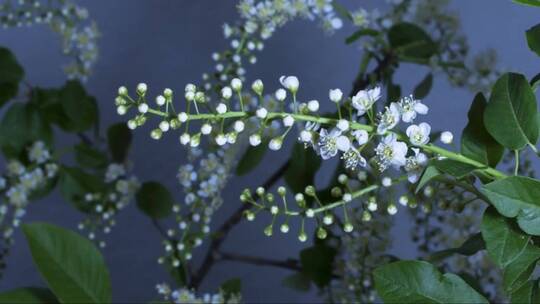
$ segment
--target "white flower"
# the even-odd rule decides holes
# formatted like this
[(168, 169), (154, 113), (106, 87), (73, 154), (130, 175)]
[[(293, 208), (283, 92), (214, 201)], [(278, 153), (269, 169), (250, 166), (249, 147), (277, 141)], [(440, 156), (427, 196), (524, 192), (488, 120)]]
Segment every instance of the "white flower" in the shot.
[(212, 126), (210, 124), (206, 123), (201, 126), (201, 132), (203, 135), (207, 135), (211, 133), (212, 129)]
[(181, 112), (176, 116), (178, 116), (178, 120), (183, 123), (187, 121), (188, 120), (188, 116), (187, 113), (183, 112)]
[(412, 95), (407, 97), (402, 98), (399, 103), (401, 109), (402, 115), (402, 120), (407, 123), (412, 123), (418, 114), (424, 115), (428, 113), (429, 108), (418, 100), (414, 99)]
[(234, 125), (234, 129), (237, 133), (241, 133), (244, 130), (245, 126), (244, 122), (240, 120), (236, 121), (235, 121)]
[(344, 119), (340, 119), (337, 124), (337, 128), (341, 130), (342, 131), (347, 131), (349, 128), (349, 123), (348, 121)]
[(226, 86), (221, 89), (221, 95), (223, 99), (228, 100), (232, 97), (232, 93), (233, 93), (231, 88), (227, 86)]
[(260, 107), (262, 108), (257, 109), (256, 112), (257, 117), (260, 117), (258, 118), (263, 119), (267, 117), (268, 111), (264, 108)]
[(392, 185), (392, 179), (388, 177), (383, 177), (381, 182), (382, 186), (387, 187), (393, 186)]
[(113, 181), (126, 174), (125, 168), (123, 165), (119, 164), (111, 163), (107, 168), (105, 176), (105, 182), (109, 183)]
[(299, 81), (297, 77), (293, 76), (281, 76), (279, 80), (282, 85), (283, 86), (294, 94), (298, 91), (299, 85)]
[(305, 143), (308, 143), (312, 141), (313, 136), (311, 132), (307, 130), (302, 130), (300, 133), (300, 140)]
[(331, 89), (329, 92), (329, 99), (334, 102), (337, 103), (339, 103), (341, 100), (343, 96), (343, 92), (339, 89)]
[(380, 116), (379, 123), (377, 127), (377, 134), (382, 135), (387, 132), (387, 131), (392, 129), (399, 123), (400, 119), (400, 112), (399, 105), (396, 103), (391, 103), (389, 107), (385, 107), (387, 108), (383, 114), (379, 114)]
[(28, 156), (30, 161), (35, 163), (40, 164), (44, 163), (50, 159), (50, 154), (45, 145), (43, 141), (36, 141), (31, 147)]
[(418, 148), (412, 148), (415, 155), (411, 156), (406, 159), (405, 167), (404, 168), (407, 173), (408, 177), (408, 181), (411, 183), (416, 183), (418, 180), (422, 172), (425, 165), (427, 164), (428, 160), (427, 156), (423, 152), (422, 154)]
[(288, 115), (283, 118), (283, 123), (285, 127), (290, 127), (294, 124), (295, 120), (294, 119), (291, 115)]
[(396, 169), (400, 167), (405, 165), (406, 161), (406, 155), (408, 150), (407, 145), (403, 142), (398, 142), (395, 134), (389, 134), (379, 143), (375, 150), (378, 164), (381, 171), (385, 170), (391, 165), (395, 167)]
[(285, 90), (281, 88), (279, 89), (275, 92), (275, 96), (278, 101), (284, 101), (286, 98), (286, 94), (287, 96), (286, 90)]
[(189, 83), (187, 84), (186, 84), (185, 88), (185, 92), (191, 92), (195, 93), (196, 91), (196, 86), (193, 84)]
[(312, 112), (317, 112), (319, 109), (319, 102), (316, 100), (312, 100), (308, 102), (307, 105), (308, 110)]
[(357, 111), (359, 116), (365, 114), (373, 105), (377, 101), (381, 98), (381, 87), (376, 87), (369, 90), (363, 90), (359, 91), (356, 95), (352, 97), (352, 105)]
[(249, 137), (249, 141), (251, 146), (258, 146), (261, 142), (261, 136), (258, 134), (254, 134)]
[(341, 135), (341, 131), (335, 127), (329, 134), (326, 129), (322, 128), (319, 134), (319, 140), (317, 144), (318, 148), (318, 151), (323, 159), (328, 159), (335, 156), (339, 150), (345, 152), (350, 149), (350, 140), (345, 136)]
[(351, 148), (343, 154), (342, 159), (344, 160), (345, 168), (348, 169), (354, 170), (359, 164), (362, 168), (367, 166), (367, 162), (365, 158), (355, 149)]
[(363, 145), (367, 143), (369, 139), (369, 135), (367, 131), (365, 130), (357, 130), (353, 132), (352, 133), (352, 134), (355, 138), (357, 142), (358, 145)]
[(156, 98), (156, 104), (159, 106), (163, 106), (165, 104), (166, 100), (164, 96), (160, 95), (159, 94)]
[(441, 133), (440, 140), (445, 144), (451, 144), (453, 141), (453, 134), (449, 131), (445, 131)]
[(127, 89), (125, 86), (122, 86), (118, 88), (118, 95), (123, 96), (124, 96), (128, 94), (128, 90)]
[(421, 123), (418, 125), (411, 125), (407, 128), (406, 133), (412, 145), (419, 146), (420, 146), (424, 145), (428, 143), (430, 138), (429, 137), (431, 129), (430, 125), (426, 123)]
[(269, 143), (269, 148), (274, 151), (281, 149), (283, 141), (281, 137), (275, 137), (277, 138), (273, 138)]
[(235, 78), (231, 80), (231, 86), (233, 90), (239, 92), (242, 88), (242, 82), (239, 78)]
[(147, 112), (149, 108), (147, 104), (146, 103), (142, 103), (138, 105), (138, 111), (143, 114)]
[(227, 112), (227, 106), (223, 103), (219, 103), (217, 107), (216, 108), (216, 112), (219, 114), (223, 114)]
[(187, 145), (190, 141), (191, 138), (189, 134), (187, 133), (183, 133), (180, 137), (180, 141), (182, 145)]

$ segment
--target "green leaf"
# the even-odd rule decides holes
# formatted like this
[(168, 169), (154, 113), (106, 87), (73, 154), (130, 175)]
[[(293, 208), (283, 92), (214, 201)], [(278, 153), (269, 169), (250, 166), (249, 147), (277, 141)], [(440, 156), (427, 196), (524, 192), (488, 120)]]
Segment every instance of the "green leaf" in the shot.
[(78, 164), (83, 167), (90, 168), (94, 168), (101, 169), (107, 166), (108, 162), (107, 155), (93, 147), (89, 145), (84, 143), (80, 143), (75, 146), (75, 158)]
[(0, 304), (25, 303), (57, 303), (58, 301), (54, 295), (50, 290), (45, 288), (29, 287), (19, 288), (10, 290), (0, 293)]
[(292, 190), (297, 193), (303, 192), (306, 186), (314, 184), (315, 176), (321, 165), (321, 158), (315, 153), (313, 149), (306, 149), (302, 143), (297, 142), (294, 146), (290, 160), (290, 164), (284, 176), (285, 181)]
[(220, 289), (223, 293), (224, 294), (225, 302), (235, 295), (241, 294), (241, 279), (237, 278), (232, 279), (228, 280), (227, 281), (222, 284), (221, 283)]
[(77, 81), (68, 81), (60, 91), (59, 96), (61, 107), (67, 119), (59, 123), (59, 126), (66, 131), (79, 132), (87, 130), (93, 126), (98, 122), (98, 108), (95, 99), (87, 94), (83, 86)]
[(287, 276), (282, 282), (283, 286), (285, 286), (294, 290), (305, 292), (309, 291), (311, 286), (311, 282), (310, 277), (300, 272)]
[(396, 84), (393, 83), (392, 79), (389, 80), (387, 87), (387, 95), (388, 100), (398, 100), (400, 99), (402, 94), (401, 87), (400, 85)]
[(536, 91), (540, 85), (540, 73), (537, 73), (530, 81), (530, 85), (534, 92), (535, 91)]
[(526, 32), (526, 36), (529, 48), (538, 55), (540, 56), (540, 24), (535, 25), (537, 26), (532, 27), (528, 30)]
[(520, 4), (531, 6), (540, 7), (540, 0), (511, 0), (514, 2)]
[(332, 5), (334, 9), (341, 17), (346, 19), (353, 20), (353, 18), (351, 14), (348, 9), (341, 5), (341, 4), (334, 0), (333, 2), (332, 0)]
[(424, 79), (416, 86), (413, 92), (414, 97), (419, 99), (423, 99), (424, 98), (428, 95), (431, 90), (433, 82), (433, 77), (432, 73), (428, 73)]
[(430, 162), (430, 164), (437, 168), (441, 172), (448, 174), (458, 179), (464, 178), (478, 168), (477, 167), (450, 159), (443, 159), (441, 160), (435, 160)]
[(495, 167), (501, 159), (504, 151), (503, 147), (493, 139), (484, 126), (484, 112), (487, 105), (487, 101), (482, 93), (478, 93), (475, 97), (468, 113), (469, 122), (462, 132), (461, 141), (461, 148), (462, 154), (470, 158), (492, 167)]
[(0, 107), (8, 101), (17, 95), (18, 91), (19, 83), (23, 80), (24, 76), (24, 72), (22, 68), (19, 64), (16, 58), (11, 51), (5, 48), (0, 47)]
[(174, 201), (173, 197), (166, 187), (157, 182), (144, 182), (136, 194), (137, 206), (147, 215), (153, 218), (162, 218), (166, 217), (171, 214)]
[(372, 36), (370, 37), (376, 36), (380, 34), (380, 32), (374, 29), (367, 28), (363, 28), (359, 30), (358, 30), (348, 37), (346, 39), (346, 44), (350, 44), (365, 36)]
[(434, 253), (429, 256), (429, 261), (436, 261), (441, 260), (445, 258), (454, 254), (459, 254), (469, 256), (476, 254), (477, 252), (485, 249), (485, 243), (482, 237), (481, 233), (476, 233), (465, 241), (461, 246), (440, 251)]
[(28, 242), (34, 263), (52, 291), (61, 303), (111, 303), (111, 287), (109, 275), (105, 262), (97, 248), (87, 239), (71, 231), (45, 223), (35, 223), (23, 225), (23, 231)]
[(130, 130), (125, 123), (117, 123), (109, 127), (107, 131), (107, 137), (108, 147), (112, 157), (113, 161), (118, 163), (122, 163), (126, 160), (128, 153), (132, 140), (132, 134)]
[(61, 167), (60, 174), (60, 182), (59, 180), (61, 194), (66, 200), (70, 202), (79, 210), (83, 212), (89, 212), (93, 208), (85, 200), (85, 195), (88, 193), (99, 193), (103, 192), (105, 185), (101, 177), (87, 173), (80, 168), (70, 167)]
[(539, 131), (536, 114), (537, 110), (536, 97), (524, 75), (512, 73), (507, 73), (498, 79), (493, 88), (490, 99), (484, 113), (484, 123), (487, 130), (494, 139), (507, 148), (513, 150), (517, 150), (521, 149), (528, 144), (536, 144), (538, 137)]
[(502, 217), (490, 207), (484, 213), (481, 225), (482, 236), (486, 244), (487, 251), (489, 256), (500, 268), (504, 268), (518, 258), (524, 251), (531, 237), (524, 235), (511, 219)]
[(418, 183), (416, 188), (415, 193), (417, 193), (433, 179), (442, 174), (435, 166), (428, 166), (424, 171)]
[(405, 22), (403, 23), (399, 23), (390, 28), (388, 35), (388, 39), (391, 46), (399, 54), (407, 58), (416, 59), (428, 59), (437, 52), (437, 47), (428, 34), (420, 27), (414, 24)]
[(246, 175), (257, 167), (264, 157), (268, 149), (268, 140), (263, 139), (262, 143), (257, 146), (249, 146), (240, 160), (236, 168), (236, 175), (239, 176)]
[(540, 303), (539, 283), (538, 279), (534, 281), (530, 281), (525, 284), (519, 289), (514, 292), (510, 296), (511, 303), (518, 303), (527, 304)]
[(50, 125), (45, 121), (37, 108), (32, 104), (15, 103), (8, 109), (0, 123), (0, 145), (8, 158), (19, 158), (25, 151), (26, 147), (39, 140), (43, 141), (50, 147), (53, 142), (53, 134)]
[(505, 268), (503, 274), (503, 285), (507, 293), (511, 294), (515, 292), (519, 289), (525, 284), (526, 284), (534, 270), (537, 262), (540, 258), (540, 248), (530, 244), (528, 244), (523, 252), (519, 255), (520, 256), (516, 259)]
[(528, 177), (512, 176), (504, 179), (492, 182), (484, 186), (480, 189), (482, 193), (488, 197), (491, 203), (497, 210), (501, 214), (507, 217), (513, 218), (517, 218), (517, 222), (520, 228), (527, 233), (533, 235), (540, 235), (540, 202), (538, 199), (540, 196), (540, 181)]
[(420, 261), (398, 261), (381, 266), (375, 269), (374, 273), (375, 287), (381, 299), (386, 303), (489, 303), (486, 299), (472, 288), (462, 279), (458, 276), (450, 273), (442, 274), (432, 265), (426, 262)]
[(337, 253), (335, 249), (324, 244), (317, 244), (309, 248), (302, 250), (300, 254), (300, 259), (302, 267), (302, 273), (311, 279), (319, 288), (323, 288), (324, 286), (328, 285), (331, 280), (334, 267), (333, 262)]

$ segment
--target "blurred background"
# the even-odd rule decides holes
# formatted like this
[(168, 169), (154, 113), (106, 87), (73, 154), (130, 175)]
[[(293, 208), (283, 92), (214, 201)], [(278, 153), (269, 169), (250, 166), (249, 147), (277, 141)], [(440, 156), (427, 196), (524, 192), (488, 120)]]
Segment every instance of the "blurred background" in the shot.
[[(81, 0), (75, 2), (87, 8), (101, 30), (102, 37), (99, 41), (100, 57), (92, 75), (87, 82), (87, 91), (98, 99), (103, 126), (123, 120), (116, 113), (114, 103), (117, 89), (121, 84), (133, 89), (138, 82), (147, 82), (151, 97), (167, 87), (181, 91), (188, 82), (200, 83), (202, 73), (213, 70), (211, 53), (225, 48), (227, 43), (222, 34), (223, 22), (233, 23), (237, 20), (236, 1), (197, 0), (129, 0), (99, 1)], [(344, 40), (353, 30), (346, 27), (331, 36), (325, 33), (313, 22), (298, 19), (279, 31), (268, 41), (255, 66), (248, 66), (247, 75), (248, 82), (260, 77), (272, 92), (279, 86), (279, 75), (297, 75), (301, 82), (299, 100), (327, 100), (328, 89), (338, 87), (348, 92), (359, 67), (360, 53), (358, 46), (344, 44)], [(104, 252), (112, 277), (113, 300), (117, 302), (146, 302), (157, 297), (155, 283), (171, 282), (167, 272), (155, 262), (162, 252), (161, 238), (147, 217), (132, 206), (118, 214), (117, 225), (107, 240), (108, 245)], [(500, 67), (510, 71), (519, 71), (530, 77), (540, 70), (538, 58), (527, 48), (524, 31), (539, 21), (539, 10), (517, 5), (508, 0), (454, 0), (450, 6), (461, 15), (463, 31), (467, 34), (472, 53), (488, 48), (497, 49)], [(10, 48), (25, 68), (28, 81), (33, 85), (45, 87), (59, 87), (66, 81), (61, 66), (68, 61), (61, 55), (58, 38), (45, 26), (0, 31), (0, 45)], [(224, 280), (236, 277), (242, 278), (243, 299), (248, 302), (319, 302), (323, 300), (314, 289), (307, 293), (299, 293), (282, 286), (281, 281), (289, 272), (282, 269), (255, 266), (231, 262), (221, 262), (214, 267), (202, 285), (202, 291), (214, 292)], [(130, 157), (134, 165), (134, 172), (141, 181), (158, 180), (168, 186), (180, 202), (183, 197), (175, 176), (180, 165), (186, 162), (185, 152), (172, 132), (157, 142), (149, 137), (149, 126), (136, 130)], [(276, 234), (270, 239), (261, 232), (268, 223), (263, 219), (253, 222), (243, 222), (232, 231), (224, 246), (225, 251), (281, 259), (298, 256), (299, 251), (310, 243), (300, 244), (293, 235)], [(474, 93), (465, 90), (452, 88), (444, 77), (436, 77), (433, 89), (424, 102), (430, 106), (430, 114), (426, 119), (437, 130), (451, 130), (458, 136), (466, 123), (466, 115)], [(289, 156), (290, 142), (283, 153), (269, 153), (256, 171), (245, 177), (232, 179), (224, 192), (225, 203), (216, 215), (212, 226), (217, 227), (240, 205), (239, 194), (246, 187), (256, 188)], [(18, 231), (5, 276), (0, 282), (0, 290), (26, 286), (39, 286), (44, 284), (33, 264), (22, 234)], [(48, 221), (74, 230), (82, 216), (56, 193), (29, 206), (25, 221)], [(399, 212), (396, 219), (392, 253), (404, 259), (416, 257), (416, 250), (409, 238), (410, 219), (407, 212)], [(408, 94), (427, 72), (418, 66), (402, 66), (395, 81), (402, 84), (404, 94)], [(352, 1), (342, 0), (346, 7), (384, 7), (384, 2), (379, 0)], [(194, 264), (204, 257), (206, 245), (194, 252)], [(332, 171), (329, 165), (319, 172), (318, 178), (322, 180)], [(75, 138), (63, 137), (58, 145), (74, 142)]]

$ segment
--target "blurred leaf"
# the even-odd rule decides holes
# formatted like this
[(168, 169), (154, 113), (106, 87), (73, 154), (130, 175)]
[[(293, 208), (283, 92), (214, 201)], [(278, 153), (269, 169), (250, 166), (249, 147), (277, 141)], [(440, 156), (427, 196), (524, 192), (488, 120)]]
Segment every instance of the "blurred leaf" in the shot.
[(540, 0), (511, 0), (514, 2), (520, 4), (527, 5), (531, 6), (540, 7)]
[(416, 25), (411, 23), (403, 22), (395, 25), (388, 31), (388, 39), (392, 48), (399, 54), (407, 58), (416, 59), (428, 59), (436, 53), (437, 47), (430, 37), (423, 29)]
[(533, 235), (540, 235), (540, 202), (538, 199), (540, 196), (540, 181), (528, 177), (512, 176), (504, 179), (495, 181), (483, 186), (480, 191), (489, 198), (491, 204), (496, 208), (498, 212), (506, 217), (512, 218), (516, 218), (520, 228), (527, 233)]
[(310, 278), (306, 275), (300, 272), (287, 276), (282, 282), (283, 286), (285, 286), (298, 291), (305, 292), (309, 291), (311, 286), (311, 282)]
[(461, 139), (461, 150), (463, 155), (487, 165), (494, 167), (498, 164), (502, 157), (504, 149), (487, 131), (484, 126), (484, 112), (487, 105), (487, 102), (482, 93), (478, 93), (475, 98), (468, 113), (469, 122), (463, 131)]
[(228, 280), (227, 281), (221, 284), (220, 289), (223, 293), (224, 295), (225, 301), (229, 300), (231, 297), (236, 295), (241, 294), (241, 287), (242, 283), (240, 279), (239, 278), (236, 278)]
[(305, 148), (303, 143), (296, 142), (294, 146), (290, 160), (290, 164), (284, 176), (285, 181), (290, 188), (292, 190), (296, 193), (303, 192), (306, 186), (313, 185), (317, 171), (319, 170), (321, 163), (321, 158), (315, 153), (313, 149), (309, 149)]
[(8, 109), (0, 123), (0, 145), (8, 158), (19, 158), (25, 152), (25, 148), (36, 141), (40, 140), (47, 144), (50, 148), (53, 142), (53, 134), (51, 128), (48, 123), (44, 120), (39, 111), (33, 104), (29, 104), (15, 103)]
[(481, 225), (482, 236), (486, 244), (488, 255), (493, 261), (497, 265), (501, 268), (505, 268), (517, 258), (521, 255), (530, 239), (530, 237), (523, 234), (518, 227), (514, 224), (512, 220), (502, 217), (491, 207), (484, 212), (484, 214)]
[(450, 175), (458, 179), (464, 178), (478, 168), (477, 167), (450, 159), (443, 159), (441, 160), (434, 160), (430, 162), (430, 165), (436, 167), (439, 171)]
[(520, 74), (506, 73), (496, 82), (492, 90), (491, 96), (484, 113), (484, 123), (487, 130), (496, 141), (511, 150), (517, 150), (521, 149), (528, 144), (536, 144), (538, 138), (539, 130), (537, 119), (537, 107), (535, 95), (525, 77)]
[(60, 172), (60, 190), (63, 197), (70, 202), (79, 210), (83, 212), (88, 212), (92, 210), (90, 205), (85, 200), (85, 195), (88, 193), (99, 193), (103, 191), (105, 187), (105, 185), (101, 177), (86, 173), (82, 169), (73, 167), (61, 167)]
[(482, 237), (481, 233), (476, 233), (463, 242), (461, 246), (440, 251), (434, 253), (429, 256), (429, 261), (438, 261), (446, 258), (454, 254), (459, 254), (467, 256), (473, 255), (480, 251), (485, 249), (485, 243)]
[(526, 32), (526, 36), (529, 48), (538, 55), (540, 56), (540, 24), (535, 25), (537, 26), (532, 27), (528, 30)]
[(75, 146), (75, 158), (78, 164), (82, 166), (82, 167), (91, 168), (101, 169), (106, 167), (108, 163), (107, 155), (93, 147), (89, 145), (84, 143), (80, 143)]
[(434, 178), (441, 175), (441, 171), (439, 171), (435, 166), (429, 165), (431, 166), (426, 167), (418, 183), (416, 188), (415, 193), (417, 193)]
[(0, 304), (26, 303), (30, 304), (39, 303), (58, 303), (58, 301), (54, 295), (50, 290), (45, 288), (31, 287), (27, 287), (23, 288), (19, 288), (6, 291), (0, 293)]
[(152, 218), (162, 218), (166, 217), (171, 214), (174, 201), (173, 197), (166, 187), (161, 184), (157, 182), (144, 182), (141, 187), (136, 194), (137, 205), (144, 213)]
[(0, 107), (4, 105), (8, 101), (17, 95), (18, 91), (19, 83), (23, 80), (24, 76), (24, 70), (19, 64), (16, 58), (11, 51), (6, 48), (0, 47)]
[(59, 126), (66, 131), (80, 132), (88, 130), (98, 122), (98, 108), (95, 99), (87, 94), (83, 86), (77, 81), (68, 81), (59, 93), (59, 98), (62, 109), (67, 119), (59, 122)]
[(380, 32), (374, 29), (367, 28), (363, 28), (359, 30), (358, 30), (348, 37), (346, 39), (346, 44), (350, 44), (356, 41), (362, 37), (367, 36), (372, 36), (370, 37), (376, 36), (380, 34)]
[(415, 88), (413, 94), (415, 98), (422, 99), (426, 97), (429, 93), (431, 90), (433, 83), (433, 77), (432, 73), (428, 73), (425, 77)]
[(236, 175), (239, 176), (246, 175), (257, 167), (264, 157), (268, 149), (268, 140), (264, 139), (258, 146), (249, 146), (240, 160), (236, 168)]
[(530, 85), (534, 92), (535, 91), (536, 91), (540, 85), (540, 73), (538, 73), (531, 79), (530, 84)]
[(539, 283), (538, 279), (533, 281), (529, 281), (520, 288), (510, 295), (510, 299), (511, 303), (531, 304), (536, 303), (540, 303)]
[(128, 127), (127, 127), (125, 123), (117, 123), (109, 127), (107, 133), (108, 147), (112, 157), (113, 161), (119, 163), (123, 163), (126, 159), (131, 145), (132, 139), (132, 134)]
[(87, 239), (71, 231), (45, 223), (35, 223), (23, 225), (23, 231), (28, 242), (34, 263), (52, 291), (62, 303), (111, 303), (111, 287), (109, 275), (105, 262), (97, 248)]
[(332, 5), (334, 9), (337, 13), (339, 15), (343, 18), (351, 20), (353, 20), (353, 18), (351, 14), (348, 9), (343, 6), (339, 3), (337, 1), (333, 0), (332, 3)]
[(503, 284), (504, 288), (507, 293), (511, 294), (515, 292), (523, 286), (528, 281), (532, 274), (536, 266), (537, 261), (540, 259), (540, 248), (530, 244), (528, 244), (523, 252), (512, 262), (504, 269), (503, 276)]
[(380, 266), (374, 270), (375, 287), (380, 298), (386, 303), (489, 303), (486, 299), (471, 287), (462, 279), (458, 276), (450, 273), (442, 274), (438, 271), (436, 267), (426, 262), (420, 261), (399, 261)]
[(300, 254), (300, 259), (302, 267), (302, 273), (311, 279), (319, 288), (323, 288), (324, 286), (328, 285), (331, 280), (334, 267), (333, 266), (334, 259), (337, 253), (336, 249), (320, 243), (302, 250)]

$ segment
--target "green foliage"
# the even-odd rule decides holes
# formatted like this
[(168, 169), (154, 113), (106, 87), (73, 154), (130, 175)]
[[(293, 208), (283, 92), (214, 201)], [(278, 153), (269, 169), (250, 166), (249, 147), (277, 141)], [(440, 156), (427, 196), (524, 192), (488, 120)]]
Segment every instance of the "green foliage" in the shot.
[(23, 225), (23, 231), (28, 242), (34, 262), (45, 281), (61, 303), (111, 303), (111, 287), (109, 275), (105, 262), (97, 248), (87, 239), (71, 231), (45, 223), (35, 223)]
[(75, 153), (75, 158), (78, 164), (82, 167), (100, 169), (102, 169), (106, 167), (108, 163), (108, 159), (106, 154), (95, 148), (85, 143), (81, 143), (74, 146)]
[(302, 250), (300, 254), (300, 259), (302, 267), (302, 274), (311, 279), (319, 288), (323, 288), (324, 286), (328, 285), (332, 278), (333, 270), (334, 269), (333, 265), (334, 259), (337, 253), (336, 249), (329, 246), (323, 243), (318, 243), (311, 247)]
[(137, 207), (147, 215), (152, 218), (162, 218), (166, 217), (171, 214), (174, 201), (173, 197), (166, 187), (157, 182), (144, 182), (136, 194)]
[(540, 196), (540, 181), (531, 178), (518, 176), (514, 176), (489, 183), (481, 188), (481, 192), (489, 198), (490, 202), (497, 210), (501, 214), (510, 218), (516, 218), (520, 228), (527, 233), (533, 235), (540, 235), (540, 202), (538, 199)]
[(423, 99), (424, 98), (428, 95), (431, 90), (433, 83), (433, 75), (432, 73), (428, 73), (425, 77), (415, 88), (413, 92), (414, 97), (419, 99)]
[(107, 141), (109, 150), (113, 160), (118, 163), (122, 163), (126, 160), (128, 153), (132, 140), (132, 135), (131, 130), (127, 127), (125, 123), (118, 123), (110, 126), (107, 131)]
[(314, 183), (315, 176), (321, 165), (321, 158), (311, 149), (305, 148), (303, 143), (295, 143), (290, 159), (290, 164), (284, 176), (284, 178), (287, 184), (294, 192), (299, 193), (304, 191), (305, 187)]
[(442, 274), (432, 265), (426, 262), (420, 261), (399, 261), (380, 266), (374, 271), (375, 287), (382, 300), (386, 303), (488, 303), (488, 301), (471, 287), (462, 279), (458, 276), (450, 273)]
[(473, 255), (480, 251), (485, 249), (485, 243), (482, 237), (481, 233), (476, 233), (466, 240), (461, 246), (440, 251), (434, 253), (429, 256), (429, 261), (436, 261), (441, 260), (445, 258), (454, 254), (459, 254), (467, 256)]
[(525, 304), (539, 303), (540, 301), (539, 280), (530, 281), (525, 284), (519, 289), (512, 293), (510, 297), (511, 303), (521, 303)]
[(429, 163), (436, 168), (441, 172), (448, 174), (458, 179), (464, 178), (478, 168), (471, 165), (449, 159), (443, 159), (441, 160), (434, 160)]
[(535, 25), (537, 26), (532, 27), (528, 30), (526, 32), (526, 36), (529, 48), (538, 55), (540, 56), (540, 24)]
[(18, 92), (19, 84), (24, 78), (24, 72), (22, 68), (17, 61), (16, 57), (12, 54), (10, 50), (0, 47), (0, 107), (4, 105), (8, 101), (16, 96)]
[(363, 37), (368, 36), (372, 36), (370, 37), (376, 36), (380, 34), (380, 32), (374, 29), (367, 28), (363, 28), (359, 30), (358, 30), (348, 37), (345, 39), (346, 44), (350, 44), (358, 40)]
[(70, 202), (79, 210), (83, 212), (89, 212), (92, 207), (85, 200), (85, 195), (88, 193), (101, 193), (105, 187), (105, 185), (101, 177), (90, 174), (77, 167), (62, 167), (60, 171), (59, 187), (62, 195), (66, 200)]
[(502, 145), (511, 150), (517, 150), (521, 149), (528, 144), (536, 144), (539, 131), (537, 117), (537, 107), (535, 94), (524, 76), (519, 74), (511, 73), (507, 73), (497, 80), (493, 88), (490, 99), (484, 113), (484, 121), (486, 129), (493, 138)]
[(488, 208), (484, 214), (481, 225), (482, 236), (486, 244), (488, 254), (495, 264), (501, 268), (504, 268), (515, 260), (522, 253), (530, 239), (530, 237), (524, 235), (511, 219), (505, 218), (501, 216), (492, 208)]
[(438, 170), (435, 166), (431, 165), (425, 168), (424, 171), (416, 187), (415, 193), (417, 193), (432, 180), (437, 177), (441, 175), (441, 171)]
[(540, 0), (511, 0), (514, 2), (520, 4), (536, 7), (540, 7)]
[(309, 291), (311, 287), (311, 281), (310, 277), (305, 274), (301, 272), (299, 272), (290, 275), (286, 277), (285, 278), (282, 282), (283, 285), (294, 290), (305, 292)]
[(62, 112), (63, 112), (63, 119), (59, 121), (59, 126), (66, 131), (77, 132), (85, 131), (89, 129), (98, 122), (98, 111), (97, 104), (94, 98), (88, 95), (87, 94), (83, 86), (77, 81), (68, 81), (59, 93), (59, 100)]
[(50, 290), (45, 288), (29, 287), (19, 288), (6, 291), (0, 294), (0, 304), (26, 303), (30, 304), (43, 303), (57, 303), (58, 301), (54, 295)]
[(486, 129), (484, 125), (484, 114), (487, 102), (483, 94), (479, 93), (475, 97), (471, 105), (468, 115), (469, 122), (462, 132), (461, 141), (461, 151), (463, 155), (487, 165), (494, 167), (498, 164), (502, 157), (504, 149), (500, 144), (496, 142)]
[(503, 284), (505, 291), (509, 294), (516, 292), (526, 284), (530, 278), (536, 266), (537, 261), (540, 259), (540, 248), (530, 244), (528, 244), (523, 252), (512, 262), (504, 269), (503, 278)]
[(229, 300), (232, 296), (239, 294), (241, 294), (242, 289), (241, 286), (241, 281), (239, 278), (235, 278), (226, 281), (220, 286), (220, 290), (223, 292), (225, 301)]
[(257, 146), (249, 146), (242, 157), (240, 159), (236, 168), (236, 175), (240, 176), (245, 175), (252, 171), (257, 167), (264, 157), (267, 151), (268, 140), (263, 140), (261, 144)]
[(429, 35), (420, 27), (414, 24), (405, 22), (403, 23), (399, 23), (390, 28), (388, 34), (388, 38), (390, 45), (405, 61), (409, 59), (415, 60), (428, 59), (436, 53), (437, 47)]
[(5, 155), (9, 158), (19, 158), (25, 151), (27, 147), (36, 141), (40, 140), (44, 142), (50, 147), (53, 142), (53, 134), (50, 126), (36, 106), (31, 103), (24, 104), (20, 103), (14, 103), (8, 110), (0, 123), (0, 145)]

